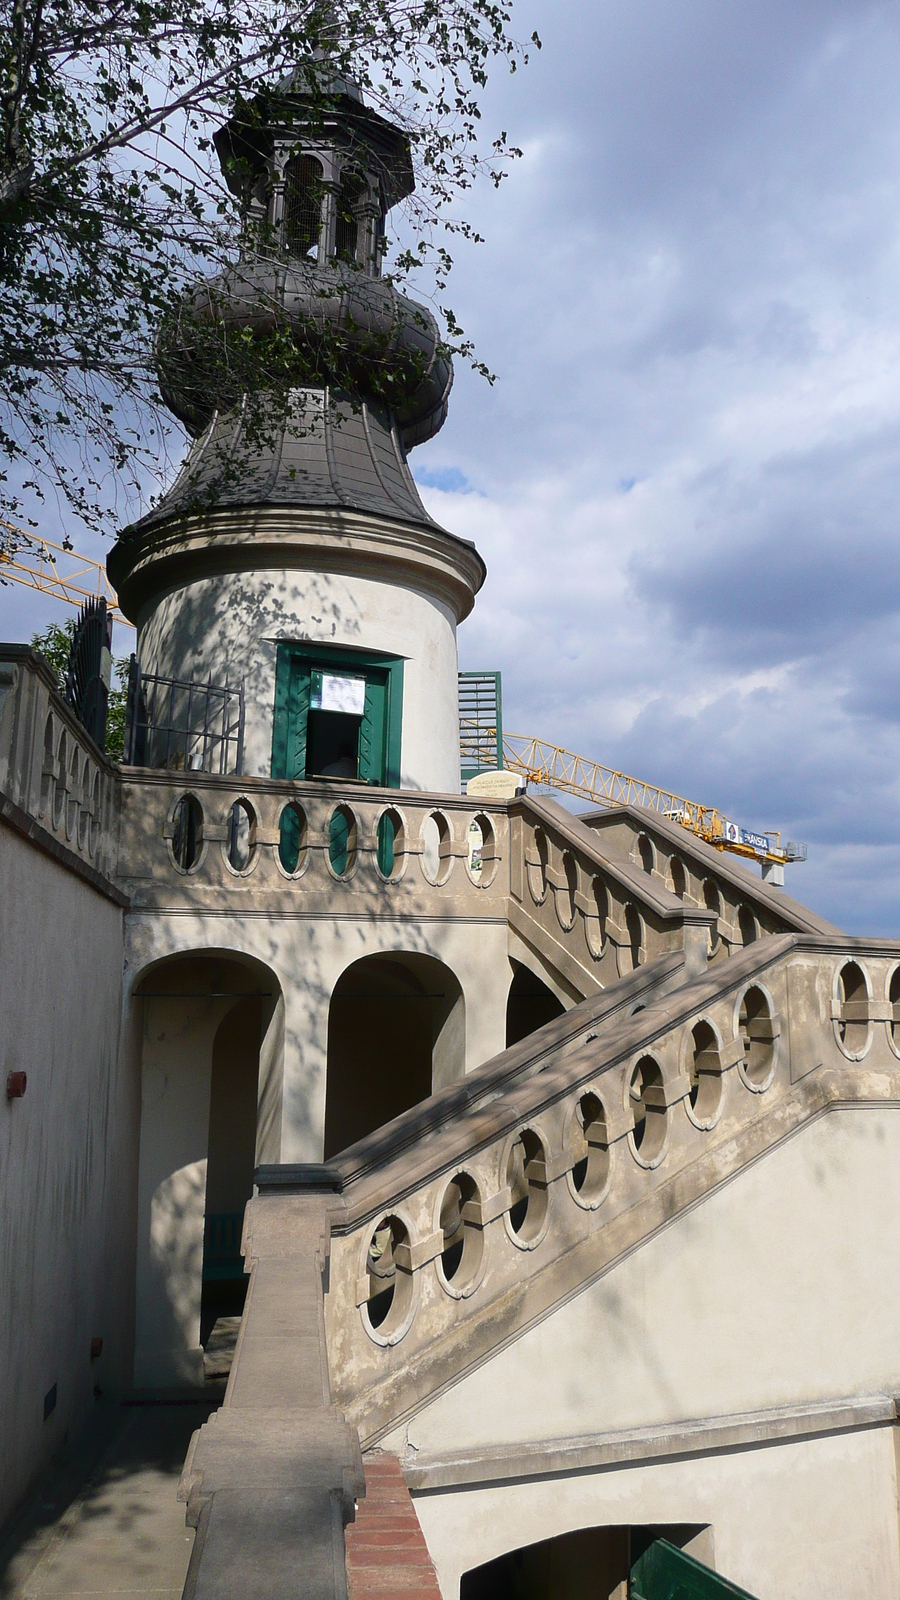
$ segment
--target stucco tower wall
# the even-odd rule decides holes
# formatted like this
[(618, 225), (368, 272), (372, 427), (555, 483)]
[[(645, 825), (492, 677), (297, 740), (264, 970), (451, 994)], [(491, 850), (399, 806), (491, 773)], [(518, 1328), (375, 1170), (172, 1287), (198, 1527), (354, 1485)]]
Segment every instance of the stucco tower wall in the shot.
[(447, 603), (394, 582), (339, 572), (270, 569), (219, 573), (164, 595), (148, 611), (139, 631), (139, 652), (143, 671), (203, 682), (245, 682), (245, 773), (267, 777), (271, 768), (277, 648), (280, 641), (306, 641), (403, 658), (404, 662), (400, 784), (405, 788), (447, 792), (459, 792), (456, 618)]
[(187, 681), (244, 682), (246, 695), (245, 773), (264, 777), (270, 773), (278, 642), (308, 642), (404, 660), (400, 787), (446, 793), (460, 792), (456, 627), (471, 611), (486, 570), (474, 547), (425, 520), (418, 526), (352, 510), (265, 506), (216, 508), (208, 514), (139, 524), (116, 544), (108, 563), (123, 609), (138, 627), (141, 670)]

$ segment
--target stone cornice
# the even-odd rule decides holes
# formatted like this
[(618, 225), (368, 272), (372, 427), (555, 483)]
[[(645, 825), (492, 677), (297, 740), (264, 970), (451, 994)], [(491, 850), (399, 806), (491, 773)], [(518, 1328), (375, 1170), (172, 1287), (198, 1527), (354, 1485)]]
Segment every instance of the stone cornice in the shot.
[(163, 593), (215, 574), (264, 569), (291, 569), (350, 573), (411, 588), (446, 605), (459, 623), (468, 615), (487, 572), (475, 546), (435, 527), (416, 526), (346, 509), (264, 506), (255, 508), (225, 507), (174, 519), (121, 537), (108, 556), (109, 573), (125, 615), (134, 622)]

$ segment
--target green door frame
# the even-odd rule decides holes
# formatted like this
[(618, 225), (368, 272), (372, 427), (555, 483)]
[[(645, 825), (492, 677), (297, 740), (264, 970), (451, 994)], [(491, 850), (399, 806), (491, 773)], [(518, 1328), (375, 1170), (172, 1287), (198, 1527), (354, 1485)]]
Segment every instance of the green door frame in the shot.
[[(361, 741), (361, 766), (367, 742), (375, 753), (381, 745), (380, 775), (367, 777), (366, 781), (383, 787), (400, 788), (401, 738), (404, 660), (387, 654), (303, 642), (279, 643), (277, 651), (271, 775), (276, 778), (304, 779), (306, 774), (306, 744), (310, 697), (310, 681), (313, 670), (330, 669), (367, 677), (366, 702)], [(366, 722), (379, 724), (367, 729)]]

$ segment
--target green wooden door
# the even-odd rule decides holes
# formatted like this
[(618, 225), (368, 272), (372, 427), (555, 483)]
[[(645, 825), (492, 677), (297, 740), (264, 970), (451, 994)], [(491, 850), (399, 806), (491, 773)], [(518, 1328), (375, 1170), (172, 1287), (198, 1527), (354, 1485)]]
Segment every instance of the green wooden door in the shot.
[(375, 786), (400, 787), (401, 728), (404, 664), (402, 659), (333, 649), (325, 646), (287, 644), (278, 646), (273, 733), (272, 777), (300, 780), (306, 779), (308, 733), (313, 672), (330, 671), (366, 677), (364, 708), (359, 727), (359, 779)]

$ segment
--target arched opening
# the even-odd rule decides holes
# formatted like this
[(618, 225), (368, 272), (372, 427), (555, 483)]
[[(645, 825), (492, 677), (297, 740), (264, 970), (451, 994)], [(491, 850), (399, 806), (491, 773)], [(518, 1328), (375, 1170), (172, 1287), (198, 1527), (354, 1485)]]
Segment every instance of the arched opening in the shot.
[(565, 1007), (549, 987), (527, 967), (518, 963), (513, 963), (515, 969), (507, 999), (506, 1042), (507, 1048), (521, 1041), (540, 1027), (564, 1013)]
[(370, 1134), (444, 1085), (463, 1075), (465, 1067), (465, 1009), (461, 987), (451, 970), (435, 958), (411, 953), (365, 956), (346, 969), (334, 987), (329, 1010), (325, 1126), (325, 1159)]
[[(679, 1566), (687, 1566), (687, 1578), (698, 1586), (666, 1589), (666, 1594), (713, 1594), (709, 1581), (715, 1582), (713, 1571), (704, 1565), (712, 1550), (707, 1528), (696, 1523), (652, 1526), (605, 1526), (576, 1529), (506, 1553), (462, 1575), (459, 1600), (587, 1600), (596, 1597), (617, 1597), (631, 1591), (630, 1578), (639, 1576), (637, 1565), (658, 1542), (664, 1540), (677, 1578), (685, 1579)], [(689, 1558), (679, 1563), (680, 1551)]]
[(244, 1208), (252, 1193), (254, 1167), (259, 1161), (279, 1159), (283, 1004), (277, 979), (261, 962), (228, 954), (193, 953), (164, 960), (149, 971), (136, 989), (135, 1016), (140, 1032), (141, 1090), (142, 1103), (139, 1170), (135, 1384), (149, 1389), (204, 1381), (204, 1345), (218, 1318), (233, 1319), (234, 1338), (246, 1284), (240, 1250)]
[(295, 154), (286, 164), (284, 175), (283, 233), (285, 249), (293, 256), (317, 258), (321, 218), (323, 168), (319, 161), (309, 155)]

